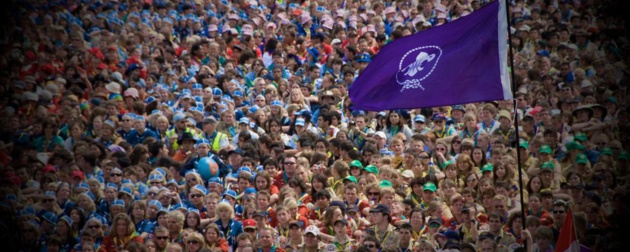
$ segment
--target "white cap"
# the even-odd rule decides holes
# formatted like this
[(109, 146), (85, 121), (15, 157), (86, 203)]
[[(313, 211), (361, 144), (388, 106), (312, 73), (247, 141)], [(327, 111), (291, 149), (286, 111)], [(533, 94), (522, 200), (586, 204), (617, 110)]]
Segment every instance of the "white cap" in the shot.
[(305, 234), (311, 233), (312, 234), (316, 236), (319, 236), (319, 230), (316, 226), (312, 225), (308, 226), (305, 230)]
[(402, 172), (402, 176), (406, 178), (413, 178), (411, 179), (415, 178), (415, 174), (410, 170), (406, 170)]
[(336, 43), (341, 43), (341, 40), (337, 38), (336, 38), (331, 41), (331, 45), (338, 44)]
[(377, 132), (376, 132), (374, 136), (378, 136), (384, 139), (386, 138), (386, 134), (384, 132), (380, 131), (379, 131)]

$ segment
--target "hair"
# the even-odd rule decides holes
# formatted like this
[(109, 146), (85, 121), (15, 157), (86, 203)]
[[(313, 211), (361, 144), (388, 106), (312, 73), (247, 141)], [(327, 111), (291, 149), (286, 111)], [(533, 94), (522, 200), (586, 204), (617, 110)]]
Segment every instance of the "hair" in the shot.
[(122, 235), (117, 233), (117, 228), (118, 222), (119, 220), (123, 220), (127, 222), (127, 226), (128, 226), (126, 233), (124, 236), (128, 236), (134, 233), (135, 231), (135, 225), (129, 216), (125, 213), (118, 213), (114, 218), (112, 222), (112, 225), (110, 229), (109, 234), (111, 237), (116, 237)]
[(217, 204), (215, 213), (218, 217), (220, 211), (229, 211), (230, 213), (230, 219), (233, 219), (235, 215), (234, 210), (234, 209), (229, 203), (225, 202), (220, 202), (222, 203)]
[(198, 241), (200, 244), (200, 248), (206, 247), (205, 246), (206, 242), (205, 241), (205, 237), (201, 234), (197, 232), (193, 232), (189, 234), (188, 234), (187, 238), (186, 236), (187, 241), (194, 240)]

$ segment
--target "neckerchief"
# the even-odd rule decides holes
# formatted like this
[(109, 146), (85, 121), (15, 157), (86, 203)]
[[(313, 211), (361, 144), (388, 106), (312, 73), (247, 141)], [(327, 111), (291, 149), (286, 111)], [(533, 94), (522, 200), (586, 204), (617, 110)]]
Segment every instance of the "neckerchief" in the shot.
[(423, 225), (420, 230), (421, 231), (415, 232), (417, 231), (412, 231), (412, 236), (413, 240), (416, 240), (420, 238), (425, 231), (426, 227), (427, 226)]
[(489, 126), (489, 128), (483, 120), (482, 123), (482, 129), (488, 133), (492, 133), (490, 131), (494, 126), (495, 122), (493, 119), (491, 123)]

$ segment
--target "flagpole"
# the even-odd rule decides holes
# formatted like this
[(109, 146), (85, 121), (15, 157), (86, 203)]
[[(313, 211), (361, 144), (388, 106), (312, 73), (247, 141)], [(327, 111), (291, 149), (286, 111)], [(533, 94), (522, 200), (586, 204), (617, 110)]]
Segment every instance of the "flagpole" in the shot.
[[(520, 197), (521, 216), (523, 225), (525, 225), (526, 221), (524, 195), (523, 176), (522, 171), (521, 154), (519, 148), (519, 142), (520, 138), (519, 133), (519, 123), (518, 110), (517, 106), (516, 99), (513, 98), (514, 122), (516, 138), (516, 141), (512, 143), (516, 150), (517, 155), (518, 171), (518, 178)], [(514, 61), (513, 51), (511, 46), (512, 36), (510, 28), (510, 13), (509, 5), (507, 0), (498, 0), (501, 1), (505, 1), (506, 14), (508, 25), (507, 24), (508, 44), (508, 49), (510, 58), (509, 63), (510, 63), (511, 85), (513, 97), (515, 97), (516, 88), (515, 84)], [(524, 248), (527, 252), (527, 241), (524, 241)]]

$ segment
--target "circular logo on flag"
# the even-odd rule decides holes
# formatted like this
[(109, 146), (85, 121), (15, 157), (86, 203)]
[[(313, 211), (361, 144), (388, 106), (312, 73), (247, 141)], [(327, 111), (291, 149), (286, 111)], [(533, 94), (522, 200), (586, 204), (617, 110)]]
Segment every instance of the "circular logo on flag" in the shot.
[(437, 46), (421, 46), (413, 49), (407, 52), (401, 59), (399, 65), (399, 70), (396, 75), (396, 80), (402, 87), (401, 92), (407, 89), (414, 89), (421, 88), (422, 90), (426, 89), (422, 86), (421, 82), (431, 75), (437, 65), (442, 54), (442, 49)]

